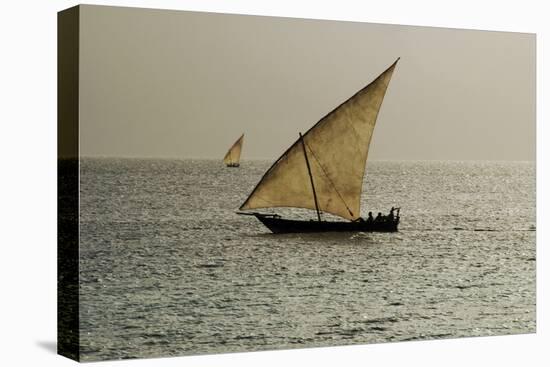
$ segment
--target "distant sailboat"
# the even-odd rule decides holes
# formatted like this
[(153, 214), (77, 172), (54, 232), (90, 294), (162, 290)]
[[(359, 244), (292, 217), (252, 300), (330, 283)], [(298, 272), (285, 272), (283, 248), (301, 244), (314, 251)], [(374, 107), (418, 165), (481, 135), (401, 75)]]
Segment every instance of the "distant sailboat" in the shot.
[(238, 140), (233, 144), (226, 154), (223, 160), (227, 167), (239, 167), (240, 165), (240, 159), (242, 148), (244, 136), (244, 134), (242, 134)]
[[(254, 215), (274, 233), (298, 232), (351, 231), (373, 231), (390, 232), (397, 231), (399, 220), (399, 209), (392, 208), (389, 216), (364, 220), (360, 216), (360, 202), (364, 175), (369, 146), (379, 111), (395, 67), (399, 58), (393, 64), (373, 81), (324, 117), (302, 136), (300, 132), (299, 137), (267, 171), (242, 205), (239, 210), (262, 208), (289, 207), (315, 209), (317, 213), (317, 219), (308, 221), (284, 219), (275, 214), (241, 212), (237, 214)], [(326, 221), (321, 219), (321, 212), (330, 213), (350, 221)]]

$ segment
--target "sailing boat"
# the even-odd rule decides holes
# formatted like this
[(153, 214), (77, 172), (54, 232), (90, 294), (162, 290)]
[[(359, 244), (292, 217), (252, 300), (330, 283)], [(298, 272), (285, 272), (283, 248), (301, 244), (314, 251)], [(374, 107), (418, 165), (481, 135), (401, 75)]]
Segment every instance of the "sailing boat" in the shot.
[[(238, 214), (253, 215), (274, 233), (344, 231), (369, 231), (392, 232), (397, 231), (399, 220), (399, 208), (392, 208), (389, 216), (364, 219), (360, 217), (360, 199), (368, 151), (376, 120), (389, 83), (399, 58), (373, 81), (325, 116), (304, 134), (300, 133), (298, 138), (266, 172), (246, 200), (241, 206), (240, 210), (263, 208), (288, 207), (312, 209), (316, 210), (317, 220), (298, 220), (284, 219), (276, 214), (266, 214), (255, 212), (238, 212)], [(343, 218), (349, 221), (327, 221), (320, 218), (323, 211)]]
[(242, 149), (244, 134), (242, 134), (238, 140), (232, 145), (226, 154), (223, 160), (227, 167), (239, 167), (240, 165), (240, 157)]

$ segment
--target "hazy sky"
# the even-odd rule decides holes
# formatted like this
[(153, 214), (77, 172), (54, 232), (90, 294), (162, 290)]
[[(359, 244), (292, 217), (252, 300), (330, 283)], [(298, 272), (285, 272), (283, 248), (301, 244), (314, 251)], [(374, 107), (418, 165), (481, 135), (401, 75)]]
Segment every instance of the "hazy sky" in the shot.
[(80, 142), (82, 156), (165, 157), (185, 158), (198, 157), (222, 159), (228, 148), (244, 132), (243, 158), (275, 158), (324, 115), (371, 81), (401, 56), (380, 111), (368, 159), (535, 160), (535, 34), (494, 32), (251, 16), (92, 6), (83, 6), (81, 10), (80, 87)]

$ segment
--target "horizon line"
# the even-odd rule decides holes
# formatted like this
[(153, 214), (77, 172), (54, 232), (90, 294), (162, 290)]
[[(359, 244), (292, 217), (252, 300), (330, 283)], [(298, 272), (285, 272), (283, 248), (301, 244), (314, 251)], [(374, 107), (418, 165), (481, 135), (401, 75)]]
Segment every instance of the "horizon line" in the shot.
[[(158, 160), (210, 160), (223, 162), (223, 159), (211, 157), (187, 157), (165, 156), (119, 156), (97, 155), (84, 155), (77, 158), (82, 159), (129, 159)], [(443, 161), (460, 162), (536, 162), (536, 159), (413, 159), (401, 158), (399, 159), (379, 158), (377, 159), (368, 159), (367, 162), (402, 161), (430, 161), (439, 162)], [(273, 161), (278, 158), (258, 157), (242, 159), (240, 163), (248, 161)], [(58, 157), (58, 159), (67, 159), (63, 157)], [(68, 159), (75, 159), (74, 157)]]

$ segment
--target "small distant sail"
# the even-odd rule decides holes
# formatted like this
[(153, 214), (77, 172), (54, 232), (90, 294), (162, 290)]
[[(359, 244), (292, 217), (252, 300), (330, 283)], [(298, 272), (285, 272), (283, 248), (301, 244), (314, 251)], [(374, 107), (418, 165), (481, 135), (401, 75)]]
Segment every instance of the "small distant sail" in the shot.
[(244, 136), (244, 134), (242, 134), (238, 140), (234, 143), (226, 154), (223, 160), (225, 164), (229, 167), (238, 167), (240, 164), (240, 159), (242, 148)]
[[(269, 169), (240, 208), (241, 210), (258, 208), (281, 207), (292, 207), (317, 209), (351, 220), (359, 219), (362, 185), (369, 146), (379, 111), (398, 59), (385, 71), (369, 84), (324, 117), (292, 145)], [(317, 198), (314, 198), (313, 185)]]

